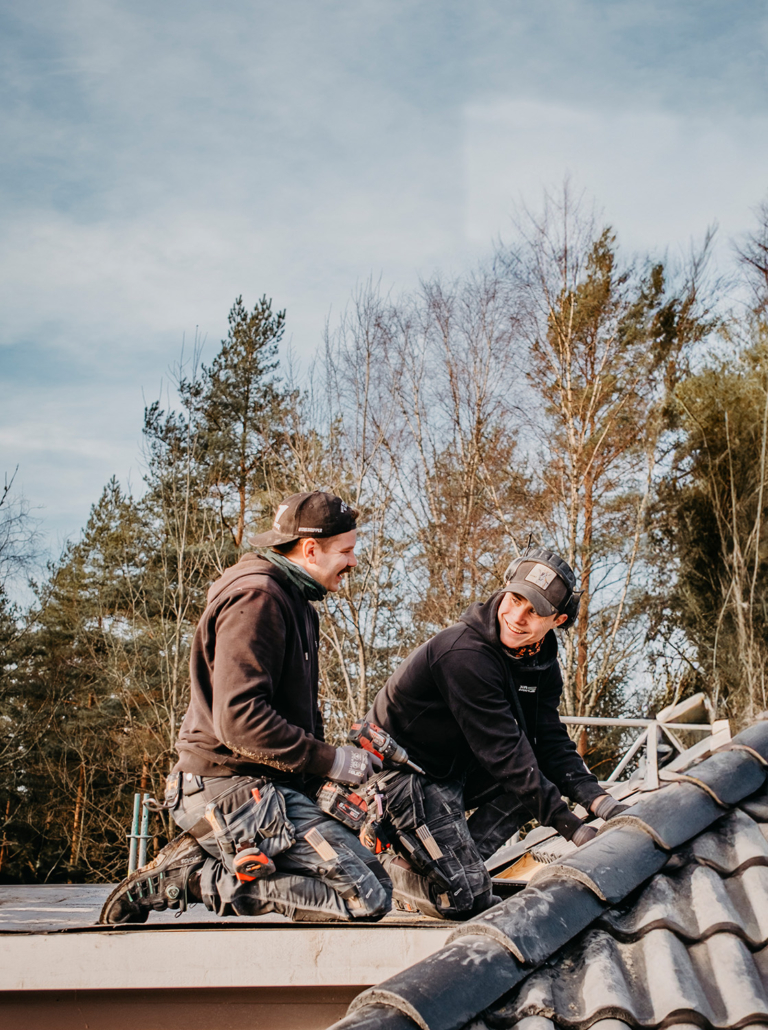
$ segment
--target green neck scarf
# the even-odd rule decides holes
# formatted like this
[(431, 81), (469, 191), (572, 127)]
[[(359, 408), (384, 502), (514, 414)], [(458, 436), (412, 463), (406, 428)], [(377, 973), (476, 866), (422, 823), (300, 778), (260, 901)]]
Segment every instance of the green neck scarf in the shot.
[(314, 579), (300, 566), (292, 562), (280, 553), (270, 549), (259, 552), (262, 556), (276, 566), (283, 570), (290, 580), (299, 590), (304, 598), (309, 601), (320, 601), (327, 593), (327, 589)]

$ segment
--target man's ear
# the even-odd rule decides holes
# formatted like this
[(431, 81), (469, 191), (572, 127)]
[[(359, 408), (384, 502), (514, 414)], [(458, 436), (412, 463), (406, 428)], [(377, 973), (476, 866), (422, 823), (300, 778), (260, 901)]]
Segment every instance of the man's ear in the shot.
[(301, 547), (303, 559), (311, 564), (316, 564), (316, 555), (318, 547), (317, 542), (314, 538), (307, 537), (302, 538)]
[(563, 613), (558, 616), (555, 625), (556, 628), (566, 622), (568, 618), (567, 614)]

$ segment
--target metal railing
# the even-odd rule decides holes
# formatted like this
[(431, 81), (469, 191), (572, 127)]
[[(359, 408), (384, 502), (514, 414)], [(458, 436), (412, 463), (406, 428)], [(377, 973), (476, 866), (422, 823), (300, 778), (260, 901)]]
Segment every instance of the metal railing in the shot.
[(135, 793), (131, 831), (127, 836), (129, 842), (129, 875), (140, 868), (147, 864), (147, 849), (148, 841), (152, 835), (148, 833), (149, 810), (146, 804), (150, 797), (148, 793), (143, 794)]
[[(729, 720), (717, 720), (711, 723), (675, 722), (657, 717), (653, 719), (561, 716), (561, 721), (568, 725), (615, 727), (633, 727), (642, 728), (642, 732), (636, 738), (606, 780), (599, 781), (604, 785), (615, 784), (641, 749), (645, 748), (645, 754), (640, 759), (640, 775), (633, 778), (642, 781), (643, 789), (650, 790), (659, 788), (659, 743), (665, 736), (679, 755), (665, 766), (671, 773), (678, 767), (689, 762), (728, 741), (730, 737)], [(687, 749), (678, 738), (675, 731), (705, 733), (708, 737)]]

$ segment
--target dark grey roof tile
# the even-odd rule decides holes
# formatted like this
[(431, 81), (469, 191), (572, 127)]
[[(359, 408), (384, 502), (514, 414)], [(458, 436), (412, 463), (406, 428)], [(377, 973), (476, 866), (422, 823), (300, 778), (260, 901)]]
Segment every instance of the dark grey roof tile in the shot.
[(768, 940), (768, 866), (750, 866), (726, 880), (709, 866), (692, 864), (672, 875), (656, 876), (632, 903), (607, 912), (597, 922), (622, 940), (634, 939), (654, 929), (663, 928), (676, 933), (691, 942), (698, 942), (718, 932), (728, 932), (740, 936), (752, 947), (762, 947)]
[(759, 828), (750, 817), (738, 809), (734, 809), (727, 815), (723, 817), (706, 832), (701, 834), (681, 852), (680, 857), (684, 861), (693, 861), (709, 865), (726, 875), (730, 875), (747, 864), (768, 864), (768, 843)]
[(657, 847), (651, 837), (644, 831), (628, 826), (615, 826), (609, 821), (599, 836), (562, 861), (544, 867), (534, 875), (530, 884), (544, 886), (554, 876), (562, 875), (577, 880), (590, 888), (601, 900), (616, 903), (660, 870), (668, 860), (668, 854)]
[[(350, 1005), (350, 1016), (372, 1005), (396, 1008), (424, 1030), (459, 1030), (478, 1014), (522, 981), (525, 975), (523, 967), (503, 944), (486, 936), (466, 936), (447, 945), (431, 956), (382, 983), (358, 995)], [(351, 1022), (346, 1025), (345, 1030), (358, 1029), (358, 1024)]]
[(745, 747), (750, 750), (764, 762), (768, 765), (768, 720), (763, 720), (755, 723), (736, 735), (729, 744), (723, 746), (722, 750), (738, 750)]
[(602, 828), (601, 834), (619, 826), (630, 826), (647, 832), (661, 848), (671, 850), (700, 833), (723, 814), (723, 810), (707, 792), (692, 783), (675, 782), (645, 797), (628, 811), (615, 817)]
[(723, 807), (731, 806), (764, 787), (766, 772), (765, 766), (752, 752), (745, 750), (718, 751), (705, 761), (677, 775), (681, 780), (691, 782), (700, 786), (705, 790)]
[(764, 788), (739, 803), (738, 807), (752, 819), (759, 823), (768, 823), (768, 792)]
[(400, 1011), (387, 1005), (369, 1005), (362, 1009), (350, 1013), (342, 1019), (333, 1024), (329, 1030), (414, 1030), (419, 1025)]
[(541, 1015), (564, 1027), (587, 1028), (600, 1018), (619, 1018), (632, 1026), (655, 1027), (668, 1022), (700, 1021), (715, 1027), (731, 1027), (768, 1018), (768, 1002), (761, 980), (761, 973), (751, 953), (740, 939), (724, 932), (688, 949), (675, 934), (660, 928), (630, 943), (619, 942), (602, 929), (593, 929), (554, 964), (533, 972), (505, 1004), (494, 1011), (492, 1017), (485, 1016), (486, 1025), (500, 1030), (517, 1025), (522, 1016)]
[(449, 941), (461, 940), (466, 934), (480, 934), (497, 940), (512, 953), (518, 961), (529, 966), (538, 964), (548, 958), (581, 930), (587, 927), (604, 911), (605, 907), (590, 888), (556, 873), (545, 885), (528, 887), (517, 895), (468, 922), (457, 927), (449, 937)]

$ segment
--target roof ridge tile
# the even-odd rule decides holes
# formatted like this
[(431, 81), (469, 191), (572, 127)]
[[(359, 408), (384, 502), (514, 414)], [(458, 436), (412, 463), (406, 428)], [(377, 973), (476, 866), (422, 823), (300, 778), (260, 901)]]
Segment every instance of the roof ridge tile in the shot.
[(599, 836), (621, 826), (628, 826), (645, 832), (664, 850), (670, 851), (694, 837), (723, 815), (723, 808), (698, 783), (674, 781), (636, 804), (628, 811), (615, 816), (600, 829)]
[(755, 757), (765, 765), (768, 765), (768, 720), (764, 719), (758, 721), (741, 731), (728, 743), (717, 750), (740, 750), (744, 749), (752, 752)]
[(645, 830), (626, 825), (614, 826), (612, 820), (605, 825), (606, 831), (571, 855), (559, 862), (549, 864), (536, 872), (530, 884), (542, 886), (554, 876), (565, 876), (588, 886), (602, 900), (614, 905), (664, 867), (669, 857), (667, 853), (657, 847), (653, 839)]
[(709, 758), (688, 770), (677, 773), (677, 782), (681, 781), (690, 782), (702, 788), (723, 808), (729, 808), (760, 789), (765, 783), (766, 775), (765, 762), (750, 749), (740, 748), (716, 752)]
[[(411, 1019), (422, 1030), (459, 1030), (471, 1019), (521, 982), (528, 972), (502, 943), (487, 936), (472, 935), (447, 944), (437, 952), (378, 985), (363, 992), (352, 1001), (349, 1011), (350, 1017), (372, 1005), (393, 1007)], [(354, 1021), (347, 1024), (359, 1030), (360, 1024)]]
[(345, 1017), (333, 1024), (333, 1030), (411, 1030), (420, 1025), (400, 1010), (387, 1004), (374, 1004), (370, 1003), (365, 1008), (349, 1012)]
[(447, 943), (459, 940), (468, 935), (488, 935), (503, 944), (518, 961), (529, 967), (540, 964), (601, 915), (605, 907), (589, 887), (558, 874), (541, 887), (529, 886), (518, 894), (467, 922), (460, 925), (449, 935)]

